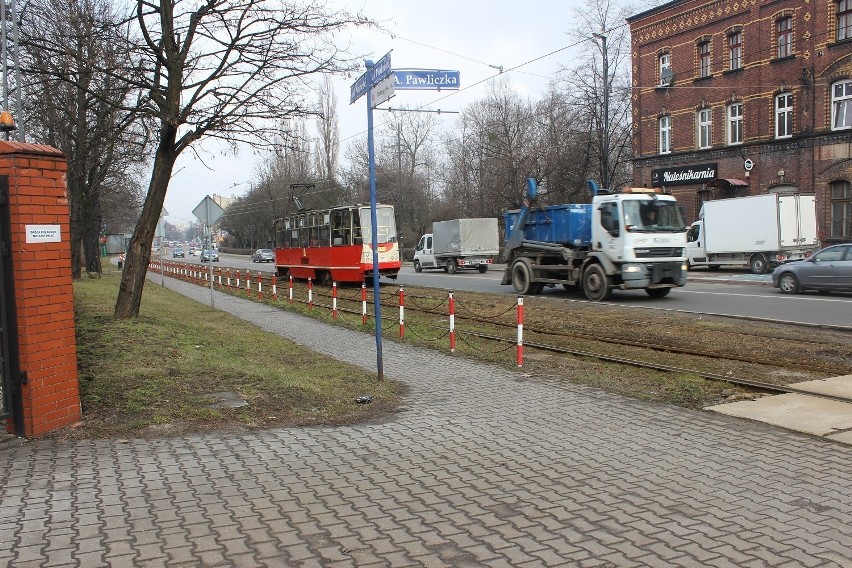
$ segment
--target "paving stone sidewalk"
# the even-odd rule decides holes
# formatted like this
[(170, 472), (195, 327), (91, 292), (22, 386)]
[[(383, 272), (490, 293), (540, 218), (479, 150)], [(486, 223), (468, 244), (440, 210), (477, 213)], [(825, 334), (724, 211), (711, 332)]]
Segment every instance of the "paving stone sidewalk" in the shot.
[[(0, 446), (0, 566), (29, 567), (167, 566), (186, 567), (353, 567), (357, 566), (498, 567), (850, 567), (852, 561), (852, 448), (739, 419), (635, 400), (546, 377), (530, 377), (463, 358), (388, 341), (384, 343), (385, 373), (411, 387), (403, 411), (385, 423), (340, 427), (296, 428), (237, 434), (214, 433), (164, 440), (102, 440), (71, 443), (42, 440), (13, 441)], [(375, 370), (375, 338), (216, 292), (216, 307), (311, 348)], [(166, 286), (208, 304), (210, 290), (167, 278)]]

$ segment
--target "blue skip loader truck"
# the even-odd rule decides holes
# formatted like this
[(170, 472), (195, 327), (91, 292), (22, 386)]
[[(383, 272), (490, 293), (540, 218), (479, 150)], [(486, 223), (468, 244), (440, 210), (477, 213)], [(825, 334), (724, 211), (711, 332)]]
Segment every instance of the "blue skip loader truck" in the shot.
[(609, 300), (614, 289), (644, 289), (649, 296), (659, 298), (666, 296), (672, 288), (684, 286), (687, 279), (686, 250), (686, 230), (681, 210), (674, 197), (650, 188), (625, 188), (620, 194), (600, 188), (591, 180), (587, 181), (592, 196), (590, 204), (570, 204), (540, 207), (534, 207), (537, 195), (537, 183), (529, 177), (522, 208), (505, 212), (506, 244), (504, 255), (506, 267), (501, 284), (512, 284), (517, 294), (539, 294), (545, 286), (561, 285), (568, 290), (580, 289), (590, 301)]

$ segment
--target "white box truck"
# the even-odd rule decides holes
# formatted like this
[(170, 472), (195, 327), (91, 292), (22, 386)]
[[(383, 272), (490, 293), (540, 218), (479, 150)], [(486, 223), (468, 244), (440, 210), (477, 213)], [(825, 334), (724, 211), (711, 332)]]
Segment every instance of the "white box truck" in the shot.
[(708, 201), (703, 204), (697, 221), (693, 223), (687, 234), (687, 262), (690, 267), (707, 267), (715, 269), (723, 265), (748, 267), (754, 274), (763, 274), (781, 263), (806, 258), (819, 248), (815, 201), (815, 195), (792, 193), (774, 193), (768, 194)]
[(473, 268), (484, 274), (499, 252), (499, 243), (498, 222), (496, 218), (468, 218), (434, 222), (432, 228), (432, 233), (422, 235), (415, 249), (414, 266), (416, 272), (420, 272), (424, 269), (441, 268), (452, 275), (460, 269)]

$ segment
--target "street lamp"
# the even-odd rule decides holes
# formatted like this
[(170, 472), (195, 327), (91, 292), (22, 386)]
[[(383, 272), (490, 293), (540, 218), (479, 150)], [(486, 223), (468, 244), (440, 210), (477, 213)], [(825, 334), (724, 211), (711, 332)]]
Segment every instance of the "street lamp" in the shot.
[(606, 32), (597, 33), (593, 32), (593, 37), (601, 40), (603, 61), (603, 76), (604, 98), (603, 104), (604, 108), (604, 122), (603, 165), (602, 187), (609, 188), (609, 72), (608, 65), (607, 36)]

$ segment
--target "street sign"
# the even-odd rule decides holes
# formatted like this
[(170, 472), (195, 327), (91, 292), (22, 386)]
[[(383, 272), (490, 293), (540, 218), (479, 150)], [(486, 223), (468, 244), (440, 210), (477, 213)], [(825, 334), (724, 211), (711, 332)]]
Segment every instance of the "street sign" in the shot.
[(391, 62), (391, 52), (389, 52), (378, 61), (352, 84), (350, 88), (350, 105), (366, 93), (368, 86), (372, 87), (377, 83), (392, 73)]
[(220, 206), (208, 195), (196, 207), (193, 211), (193, 215), (207, 226), (213, 225), (224, 213), (224, 209)]
[(372, 105), (375, 107), (385, 102), (394, 96), (395, 92), (394, 86), (395, 82), (395, 77), (393, 73), (391, 73), (377, 84), (373, 87), (372, 96)]
[(433, 90), (456, 89), (460, 89), (460, 72), (448, 70), (410, 69), (399, 69), (394, 70), (395, 80), (395, 89), (400, 90)]
[(752, 170), (754, 166), (754, 162), (750, 159), (746, 159), (744, 162), (744, 167), (745, 171), (750, 171)]

